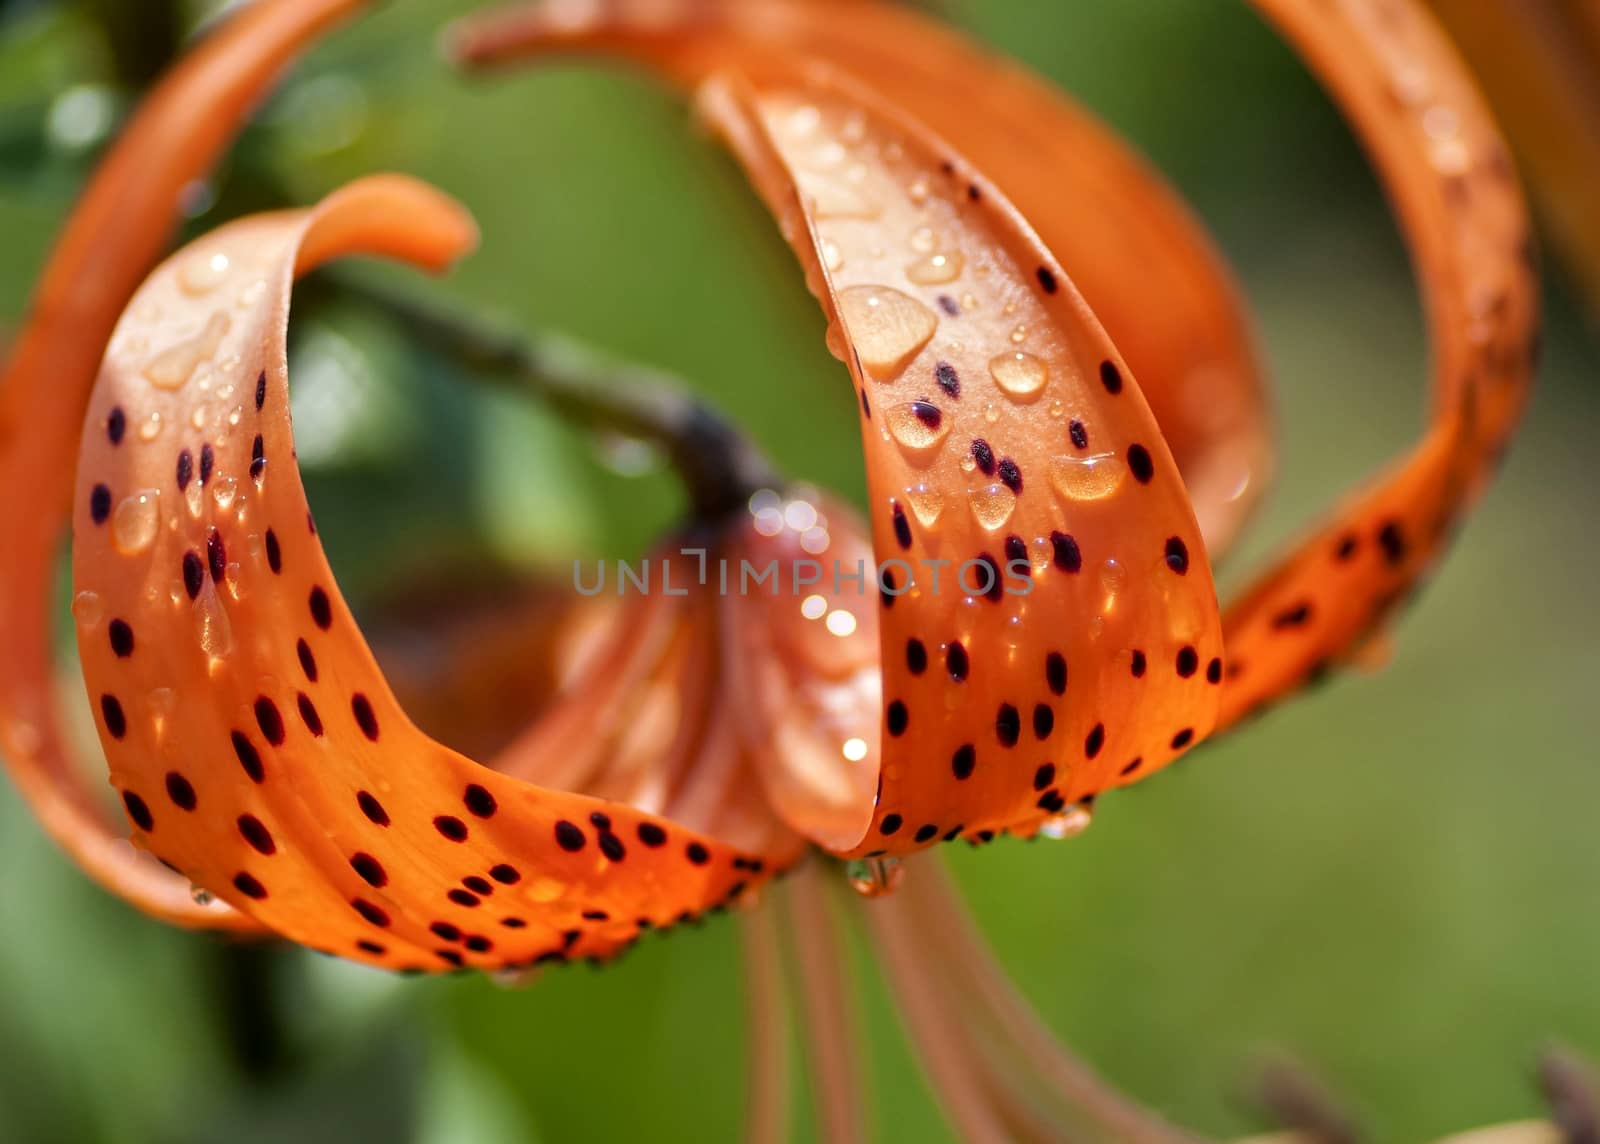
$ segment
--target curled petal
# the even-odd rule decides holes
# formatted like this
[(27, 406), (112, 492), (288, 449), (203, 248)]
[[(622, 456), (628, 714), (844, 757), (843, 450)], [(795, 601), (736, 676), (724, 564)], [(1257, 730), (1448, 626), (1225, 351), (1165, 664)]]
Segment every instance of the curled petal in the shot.
[(1517, 425), (1530, 387), (1538, 350), (1538, 294), (1529, 225), (1520, 189), (1503, 143), (1467, 73), (1438, 27), (1415, 2), (1256, 0), (1262, 10), (1305, 57), (1358, 129), (1384, 181), (1409, 243), (1423, 290), (1434, 355), (1432, 421), (1421, 442), (1384, 477), (1356, 496), (1270, 570), (1225, 613), (1228, 659), (1222, 726), (1231, 725), (1261, 705), (1301, 685), (1369, 639), (1435, 564), (1463, 515), (1483, 490)]
[[(0, 753), (44, 828), (104, 887), (174, 923), (255, 929), (258, 923), (225, 907), (196, 905), (184, 880), (133, 854), (70, 759), (51, 693), (51, 631), (55, 563), (66, 527), (73, 475), (69, 458), (102, 353), (119, 313), (166, 243), (183, 189), (208, 171), (286, 62), (321, 32), (363, 6), (362, 0), (264, 0), (221, 25), (152, 92), (97, 171), (56, 244), (0, 380), (0, 531), (7, 547), (0, 568), (0, 635), (7, 650), (0, 665)], [(154, 425), (106, 415), (96, 425), (97, 434), (136, 441)]]
[[(1220, 695), (1202, 668), (1222, 650), (1214, 591), (1197, 524), (1168, 449), (1133, 376), (1058, 262), (995, 187), (949, 146), (841, 77), (820, 69), (798, 83), (759, 86), (733, 76), (710, 83), (701, 101), (705, 115), (728, 142), (777, 216), (829, 318), (828, 342), (857, 383), (883, 602), (878, 624), (883, 710), (879, 796), (845, 832), (817, 839), (836, 852), (858, 855), (907, 851), (950, 837), (1008, 829), (1027, 834), (1072, 803), (1161, 767), (1210, 731)], [(906, 239), (921, 227), (941, 235), (936, 254), (958, 268), (954, 279), (924, 281), (925, 255)], [(979, 295), (980, 307), (951, 313), (938, 300), (952, 290)], [(1072, 425), (1085, 426), (1093, 449), (1076, 448)]]
[[(629, 805), (541, 788), (479, 765), (423, 735), (400, 708), (337, 588), (312, 522), (294, 456), (284, 350), (293, 276), (342, 253), (379, 253), (438, 269), (472, 245), (476, 229), (458, 205), (415, 180), (386, 175), (354, 183), (311, 210), (257, 216), (228, 224), (178, 253), (146, 280), (119, 324), (89, 406), (75, 508), (74, 575), (77, 589), (99, 598), (103, 622), (79, 626), (79, 650), (102, 741), (138, 844), (271, 928), (302, 944), (397, 969), (501, 968), (616, 953), (649, 925), (662, 926), (730, 901), (768, 875), (764, 858)], [(110, 441), (101, 426), (120, 407), (131, 420), (159, 414), (171, 430), (151, 441)]]
[[(472, 66), (498, 65), (550, 52), (572, 51), (623, 56), (657, 69), (690, 90), (721, 68), (739, 70), (760, 86), (793, 83), (812, 59), (826, 62), (926, 124), (998, 186), (1059, 258), (1138, 377), (1187, 485), (1213, 560), (1226, 549), (1271, 479), (1273, 451), (1262, 367), (1255, 353), (1239, 293), (1215, 249), (1182, 201), (1139, 156), (1082, 108), (1011, 61), (1003, 60), (906, 4), (861, 0), (622, 0), (577, 4), (543, 0), (464, 20), (451, 40), (456, 56)], [(942, 295), (954, 307), (980, 302), (951, 276)], [(923, 273), (934, 281), (942, 268), (930, 263)]]

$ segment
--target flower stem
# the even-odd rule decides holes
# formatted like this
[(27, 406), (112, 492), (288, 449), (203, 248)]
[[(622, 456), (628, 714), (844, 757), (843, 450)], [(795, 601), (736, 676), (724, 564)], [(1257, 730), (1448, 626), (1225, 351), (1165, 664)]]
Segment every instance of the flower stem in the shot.
[(659, 448), (682, 482), (697, 520), (714, 521), (743, 506), (754, 491), (783, 483), (757, 449), (726, 417), (690, 394), (682, 380), (659, 370), (605, 362), (592, 350), (557, 336), (517, 334), (491, 322), (448, 310), (389, 289), (347, 277), (338, 279), (337, 294), (354, 298), (394, 319), (413, 339), (486, 379), (509, 382), (538, 396), (559, 413), (595, 430), (605, 430), (646, 441)]

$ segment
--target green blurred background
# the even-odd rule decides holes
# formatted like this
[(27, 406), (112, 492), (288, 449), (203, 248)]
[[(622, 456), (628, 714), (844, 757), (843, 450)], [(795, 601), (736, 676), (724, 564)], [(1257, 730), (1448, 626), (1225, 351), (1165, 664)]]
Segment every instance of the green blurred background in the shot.
[[(1399, 654), (1381, 675), (1348, 675), (1101, 808), (1095, 828), (1075, 842), (955, 853), (955, 868), (1001, 957), (1056, 1031), (1131, 1093), (1201, 1131), (1240, 1134), (1266, 1125), (1244, 1094), (1263, 1053), (1288, 1051), (1328, 1082), (1381, 1140), (1409, 1140), (1540, 1111), (1529, 1067), (1551, 1040), (1600, 1051), (1600, 794), (1593, 451), (1600, 415), (1594, 339), (1567, 285), (1551, 276), (1547, 365), (1520, 445), (1443, 572), (1399, 631)], [(737, 928), (726, 919), (648, 943), (614, 969), (554, 971), (520, 992), (476, 978), (408, 982), (296, 952), (169, 931), (107, 898), (66, 863), (0, 783), (0, 1139), (8, 1141), (415, 1140), (427, 1144), (579, 1139), (732, 1140), (739, 1130), (744, 1056)], [(691, 128), (681, 105), (643, 78), (562, 66), (486, 81), (455, 78), (435, 51), (435, 31), (469, 0), (396, 0), (318, 49), (264, 110), (215, 185), (194, 196), (196, 230), (245, 209), (313, 198), (360, 172), (399, 168), (438, 182), (477, 212), (485, 246), (431, 295), (679, 373), (738, 419), (788, 472), (861, 496), (852, 395), (822, 344), (822, 323), (773, 227), (728, 160)], [(1228, 584), (1417, 430), (1427, 356), (1408, 265), (1374, 182), (1340, 121), (1283, 46), (1239, 2), (964, 0), (946, 5), (955, 20), (1074, 91), (1145, 149), (1198, 208), (1239, 271), (1278, 383), (1285, 473), (1248, 544), (1223, 570)], [(555, 569), (577, 553), (635, 554), (679, 509), (671, 477), (571, 431), (527, 402), (475, 389), (362, 309), (323, 298), (302, 311), (295, 335), (296, 425), (324, 537), (358, 609), (392, 585), (466, 559)], [(0, 4), (0, 325), (16, 323), (56, 228), (136, 84), (201, 13), (177, 4), (31, 2)], [(874, 1131), (882, 1141), (949, 1139), (872, 969), (861, 974)]]

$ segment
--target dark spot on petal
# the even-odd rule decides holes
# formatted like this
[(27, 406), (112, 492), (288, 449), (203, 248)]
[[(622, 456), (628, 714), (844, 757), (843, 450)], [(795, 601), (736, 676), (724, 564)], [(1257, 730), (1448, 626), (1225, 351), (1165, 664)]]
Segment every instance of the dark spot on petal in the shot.
[(187, 778), (177, 771), (170, 771), (165, 777), (165, 786), (169, 797), (175, 806), (185, 811), (193, 811), (197, 805), (197, 798), (195, 790)]
[(915, 835), (915, 841), (919, 843), (925, 843), (929, 841), (938, 834), (938, 827), (934, 824), (925, 824), (918, 829)]
[(233, 884), (240, 894), (253, 900), (262, 900), (268, 896), (267, 890), (261, 882), (252, 875), (246, 872), (238, 872), (233, 879)]
[(1100, 366), (1099, 372), (1102, 383), (1107, 392), (1114, 395), (1120, 393), (1123, 387), (1123, 380), (1119, 369), (1115, 363), (1109, 360), (1103, 360)]
[(281, 573), (282, 567), (281, 549), (277, 538), (273, 530), (269, 528), (265, 534), (265, 549), (270, 570), (275, 574)]
[(1040, 703), (1035, 706), (1033, 714), (1033, 727), (1036, 738), (1041, 740), (1047, 739), (1054, 729), (1054, 713), (1052, 708), (1047, 704)]
[(1188, 678), (1194, 675), (1198, 668), (1199, 661), (1196, 649), (1192, 646), (1186, 645), (1178, 652), (1175, 663), (1176, 672), (1182, 678)]
[(381, 888), (387, 884), (388, 876), (384, 868), (378, 860), (371, 855), (364, 852), (358, 852), (351, 857), (349, 861), (352, 868), (364, 881), (374, 888)]
[(928, 658), (925, 646), (920, 640), (913, 638), (908, 641), (906, 648), (906, 660), (908, 670), (915, 675), (920, 675), (924, 673), (928, 664)]
[(960, 746), (954, 753), (951, 762), (953, 774), (959, 780), (964, 780), (970, 777), (974, 770), (976, 761), (975, 747), (971, 743)]
[(1058, 531), (1053, 531), (1051, 535), (1054, 564), (1060, 570), (1071, 573), (1078, 573), (1082, 567), (1082, 555), (1078, 544), (1072, 536)]
[(1208, 662), (1206, 673), (1206, 678), (1209, 684), (1218, 684), (1222, 682), (1223, 676), (1223, 664), (1221, 658), (1213, 658)]
[(1050, 763), (1044, 763), (1036, 770), (1033, 782), (1034, 791), (1043, 791), (1049, 788), (1055, 779), (1056, 767)]
[(1166, 565), (1174, 572), (1181, 575), (1186, 574), (1189, 567), (1189, 556), (1186, 544), (1180, 537), (1174, 536), (1167, 539), (1164, 552)]
[(698, 866), (706, 864), (709, 860), (709, 853), (704, 845), (696, 841), (689, 843), (686, 849), (686, 856), (691, 863)]
[(138, 828), (146, 832), (154, 830), (154, 819), (147, 805), (141, 796), (131, 791), (122, 791), (122, 798), (128, 817)]
[(1047, 294), (1055, 294), (1058, 289), (1057, 279), (1053, 271), (1048, 267), (1041, 265), (1036, 269), (1036, 275), (1041, 286)]
[(1154, 471), (1152, 459), (1147, 449), (1142, 444), (1134, 444), (1129, 447), (1127, 455), (1127, 461), (1130, 471), (1138, 482), (1142, 484), (1148, 484), (1152, 478)]
[(949, 362), (939, 361), (935, 368), (935, 380), (939, 387), (948, 395), (953, 398), (959, 398), (961, 387), (958, 371)]
[(265, 780), (264, 767), (259, 754), (247, 736), (242, 732), (235, 730), (230, 733), (232, 745), (241, 766), (252, 781), (259, 784)]
[(1131, 775), (1139, 769), (1144, 762), (1142, 756), (1133, 759), (1120, 770), (1119, 774), (1124, 777)]
[(1068, 669), (1066, 659), (1058, 652), (1050, 652), (1046, 658), (1046, 679), (1047, 685), (1052, 693), (1058, 696), (1064, 694), (1067, 686), (1068, 676)]
[(213, 581), (218, 584), (223, 583), (226, 577), (227, 562), (225, 545), (220, 532), (213, 526), (208, 532), (207, 543), (207, 550), (209, 570)]
[(586, 843), (586, 837), (580, 827), (568, 820), (560, 820), (555, 825), (554, 831), (557, 844), (563, 850), (569, 852), (576, 852), (582, 850)]
[(469, 812), (479, 818), (488, 818), (493, 816), (498, 808), (497, 800), (489, 790), (479, 784), (469, 784), (464, 791), (464, 803)]
[(902, 506), (896, 501), (891, 501), (891, 513), (894, 533), (897, 541), (902, 549), (909, 549), (912, 544), (912, 535), (908, 519)]
[(1021, 726), (1020, 713), (1016, 707), (1008, 703), (1002, 703), (998, 710), (995, 721), (995, 726), (997, 738), (1001, 745), (1008, 748), (1014, 746), (1019, 739)]
[(1171, 747), (1175, 750), (1180, 750), (1189, 745), (1192, 741), (1194, 736), (1194, 732), (1192, 728), (1185, 728), (1174, 735), (1171, 741)]
[(1304, 627), (1309, 621), (1312, 614), (1312, 607), (1309, 601), (1303, 601), (1297, 604), (1282, 610), (1273, 616), (1270, 625), (1275, 629), (1280, 630)]
[(936, 405), (924, 400), (916, 400), (911, 403), (911, 412), (920, 422), (930, 429), (938, 429), (942, 423), (942, 412)]
[(667, 837), (666, 831), (656, 823), (645, 821), (638, 824), (637, 833), (640, 841), (648, 847), (657, 848), (665, 844)]
[(192, 550), (184, 553), (181, 563), (182, 576), (186, 592), (190, 599), (196, 599), (203, 585), (205, 574), (205, 566), (199, 555)]
[(358, 792), (357, 797), (358, 806), (366, 817), (376, 825), (387, 828), (390, 824), (390, 818), (386, 810), (374, 795), (363, 790)]
[(215, 459), (214, 451), (210, 443), (205, 443), (201, 450), (198, 476), (200, 485), (205, 486), (209, 481), (214, 469)]
[(453, 888), (447, 892), (446, 897), (452, 902), (460, 906), (468, 908), (475, 908), (481, 904), (481, 899), (469, 891), (461, 888)]
[(119, 701), (115, 696), (108, 694), (102, 694), (100, 701), (100, 705), (103, 722), (109, 734), (115, 739), (120, 740), (125, 736), (127, 728), (126, 718), (122, 707)]
[(968, 677), (970, 665), (969, 657), (964, 645), (959, 642), (951, 642), (946, 649), (946, 670), (951, 680), (957, 682), (964, 682)]
[(323, 733), (323, 725), (318, 712), (309, 696), (303, 692), (298, 692), (297, 697), (297, 707), (304, 724), (314, 737), (321, 737)]
[(1001, 482), (1014, 492), (1021, 494), (1023, 485), (1023, 479), (1018, 465), (1008, 457), (999, 461), (997, 467), (997, 473)]
[(889, 703), (886, 709), (886, 726), (891, 736), (897, 737), (903, 734), (907, 728), (909, 719), (908, 711), (904, 703), (898, 699)]
[(378, 723), (370, 701), (363, 693), (357, 693), (352, 696), (351, 707), (354, 719), (365, 737), (370, 741), (377, 742), (380, 734)]
[(279, 746), (285, 741), (285, 731), (280, 712), (274, 702), (266, 696), (259, 696), (255, 702), (254, 711), (259, 728), (270, 745)]
[(185, 491), (193, 478), (194, 464), (192, 453), (185, 448), (179, 454), (176, 463), (176, 482), (180, 492)]
[(108, 630), (110, 645), (115, 655), (120, 658), (126, 658), (132, 655), (135, 647), (135, 638), (131, 626), (125, 621), (119, 618), (111, 621)]
[(955, 317), (960, 315), (960, 308), (957, 300), (948, 294), (940, 294), (937, 299), (938, 305), (948, 316)]
[(466, 826), (459, 818), (449, 815), (437, 815), (433, 820), (433, 824), (440, 835), (453, 842), (464, 842), (468, 835), (468, 830)]
[(113, 445), (120, 445), (125, 435), (127, 423), (125, 411), (118, 405), (112, 409), (108, 415), (106, 427), (109, 442)]
[(275, 841), (266, 826), (255, 815), (243, 814), (237, 818), (237, 826), (240, 834), (250, 847), (266, 857), (276, 853)]
[(517, 884), (521, 879), (521, 874), (515, 867), (502, 863), (494, 866), (489, 870), (489, 874), (495, 881), (505, 885)]
[(263, 370), (258, 377), (255, 393), (255, 405), (258, 412), (263, 408), (266, 396), (267, 382), (267, 376)]
[(1399, 522), (1392, 520), (1383, 524), (1378, 533), (1378, 541), (1387, 563), (1392, 566), (1400, 565), (1406, 558), (1408, 546)]
[(309, 598), (309, 604), (310, 612), (314, 621), (319, 628), (325, 631), (331, 627), (332, 622), (331, 603), (325, 590), (318, 585), (312, 589)]
[(351, 905), (361, 917), (374, 926), (385, 927), (390, 926), (390, 918), (386, 911), (363, 898), (356, 898), (351, 900)]
[(1087, 758), (1092, 759), (1098, 755), (1104, 744), (1105, 732), (1103, 724), (1096, 724), (1086, 737), (1085, 744), (1085, 753)]
[(98, 525), (102, 524), (108, 519), (112, 506), (112, 494), (110, 488), (104, 484), (97, 484), (92, 488), (89, 500), (89, 509), (92, 522)]
[(1144, 652), (1139, 649), (1134, 649), (1131, 654), (1131, 674), (1136, 678), (1142, 678), (1147, 670), (1147, 660)]
[(996, 461), (992, 448), (984, 438), (973, 439), (971, 446), (971, 453), (980, 471), (987, 475), (993, 475), (995, 471)]
[(1069, 432), (1072, 443), (1079, 450), (1088, 448), (1089, 441), (1086, 428), (1081, 420), (1073, 419), (1069, 425)]

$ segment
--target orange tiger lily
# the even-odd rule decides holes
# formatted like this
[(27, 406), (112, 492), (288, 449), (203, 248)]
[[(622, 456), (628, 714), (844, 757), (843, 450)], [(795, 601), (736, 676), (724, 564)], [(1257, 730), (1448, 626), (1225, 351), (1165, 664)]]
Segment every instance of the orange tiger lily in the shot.
[[(357, 4), (282, 0), (239, 17), (167, 82), (114, 153), (71, 224), (0, 385), (0, 511), (24, 542), (5, 558), (0, 620), (21, 651), (0, 673), (5, 754), (54, 834), (107, 886), (154, 913), (182, 923), (267, 929), (312, 947), (394, 969), (508, 968), (620, 952), (640, 934), (744, 898), (811, 847), (859, 862), (862, 889), (890, 889), (894, 860), (945, 840), (1071, 832), (1101, 792), (1140, 780), (1335, 663), (1373, 633), (1434, 563), (1513, 431), (1532, 374), (1537, 300), (1520, 191), (1491, 121), (1439, 31), (1410, 2), (1257, 0), (1328, 85), (1369, 144), (1415, 253), (1436, 351), (1434, 420), (1419, 446), (1221, 611), (1209, 571), (1271, 467), (1259, 373), (1227, 275), (1173, 197), (1083, 113), (917, 16), (874, 1), (763, 0), (536, 6), (474, 21), (454, 41), (476, 63), (568, 47), (624, 51), (692, 87), (793, 244), (859, 397), (872, 525), (826, 499), (766, 488), (736, 490), (737, 511), (695, 523), (659, 559), (682, 569), (686, 553), (791, 571), (810, 555), (876, 569), (881, 594), (818, 588), (823, 625), (789, 594), (654, 593), (602, 610), (552, 709), (488, 768), (415, 727), (376, 663), (327, 566), (294, 461), (284, 346), (293, 278), (341, 254), (371, 251), (437, 269), (469, 250), (477, 234), (463, 207), (411, 179), (387, 175), (356, 182), (313, 208), (233, 221), (177, 253), (142, 281), (179, 188), (211, 159), (247, 99), (296, 43)], [(978, 1137), (1027, 1119), (994, 1067), (928, 999), (969, 971), (987, 983), (976, 1007), (997, 1033), (1043, 1047), (973, 939), (923, 959), (911, 935), (953, 907), (936, 880), (874, 909), (871, 922), (956, 1119)], [(73, 515), (75, 612), (82, 667), (111, 774), (137, 843), (227, 904), (195, 905), (181, 880), (125, 859), (69, 774), (47, 702), (46, 590), (73, 426), (81, 427)], [(135, 163), (163, 145), (160, 180), (107, 232)], [(1039, 1049), (1043, 1081), (1092, 1105), (1098, 1096), (1068, 1058)], [(1167, 1131), (1114, 1101), (1093, 1114), (1135, 1137)], [(1429, 76), (1425, 104), (1398, 96), (1399, 75)], [(229, 113), (200, 125), (193, 109), (214, 101)], [(955, 75), (975, 97), (940, 98)], [(1039, 131), (1008, 147), (1012, 122)]]

